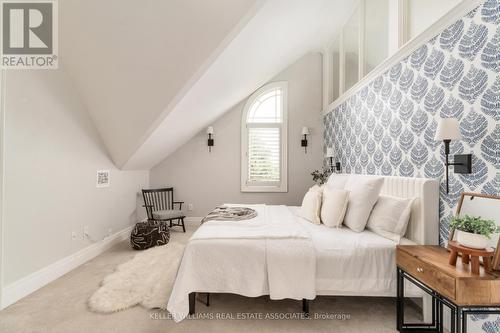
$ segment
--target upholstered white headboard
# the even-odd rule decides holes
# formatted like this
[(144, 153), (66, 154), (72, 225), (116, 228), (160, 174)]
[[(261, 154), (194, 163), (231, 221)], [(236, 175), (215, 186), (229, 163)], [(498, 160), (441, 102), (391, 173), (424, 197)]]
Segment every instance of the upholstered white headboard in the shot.
[(381, 193), (383, 194), (407, 198), (416, 198), (413, 204), (410, 220), (406, 234), (407, 238), (419, 244), (436, 245), (439, 243), (439, 183), (435, 179), (388, 176), (383, 176), (384, 182)]
[[(419, 244), (436, 245), (439, 243), (439, 184), (437, 180), (425, 178), (416, 178), (393, 176), (365, 175), (360, 176), (379, 177), (384, 178), (384, 184), (381, 191), (382, 194), (406, 198), (416, 198), (413, 204), (410, 220), (405, 237)], [(351, 176), (357, 176), (352, 173)]]

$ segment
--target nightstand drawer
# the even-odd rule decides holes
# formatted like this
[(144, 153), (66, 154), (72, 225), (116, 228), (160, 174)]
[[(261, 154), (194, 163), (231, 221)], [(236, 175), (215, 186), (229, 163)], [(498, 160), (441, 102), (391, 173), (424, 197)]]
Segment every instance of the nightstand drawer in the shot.
[(398, 250), (396, 254), (397, 260), (397, 265), (409, 274), (443, 295), (454, 300), (456, 288), (454, 278), (440, 271), (434, 267), (421, 261), (417, 258)]

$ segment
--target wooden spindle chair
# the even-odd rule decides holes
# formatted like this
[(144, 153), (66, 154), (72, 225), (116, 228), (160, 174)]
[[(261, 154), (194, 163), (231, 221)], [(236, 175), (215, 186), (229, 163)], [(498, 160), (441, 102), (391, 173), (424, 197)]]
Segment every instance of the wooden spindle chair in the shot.
[[(152, 189), (143, 189), (142, 191), (144, 202), (143, 206), (146, 209), (148, 221), (152, 221), (169, 222), (170, 228), (174, 226), (182, 226), (183, 232), (185, 232), (184, 220), (185, 216), (181, 209), (184, 202), (178, 201), (174, 201), (174, 191), (172, 187), (168, 188)], [(175, 209), (175, 205), (179, 205), (177, 209)], [(176, 219), (176, 223), (172, 222)]]

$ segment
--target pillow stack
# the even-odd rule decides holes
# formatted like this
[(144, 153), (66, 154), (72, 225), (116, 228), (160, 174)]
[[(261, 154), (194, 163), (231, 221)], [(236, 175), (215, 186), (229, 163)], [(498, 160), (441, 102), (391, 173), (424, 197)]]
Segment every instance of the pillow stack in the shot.
[(343, 189), (337, 189), (329, 185), (326, 185), (323, 190), (323, 199), (320, 216), (322, 221), (326, 226), (331, 227), (340, 227), (344, 219), (348, 204), (349, 192)]
[(326, 185), (336, 189), (345, 189), (345, 186), (348, 181), (350, 177), (349, 175), (345, 174), (331, 174), (329, 178), (326, 184)]
[(401, 238), (403, 237), (406, 232), (407, 227), (410, 217), (411, 210), (414, 199), (408, 199), (389, 196), (381, 195), (371, 214), (367, 224), (367, 228), (383, 237), (390, 239), (399, 243)]
[(316, 224), (321, 224), (320, 215), (320, 211), (321, 209), (323, 192), (322, 187), (316, 185), (311, 187), (306, 194), (303, 199), (301, 208), (299, 214), (300, 216), (309, 221)]
[(380, 194), (384, 181), (382, 177), (340, 174), (332, 174), (325, 185), (321, 186), (316, 185), (309, 190), (304, 197), (300, 211), (300, 216), (313, 223), (318, 224), (322, 223), (331, 228), (345, 226), (356, 232), (362, 232), (365, 228), (381, 236), (397, 242), (404, 236), (410, 218), (411, 210), (414, 200), (410, 199), (388, 196)]
[(373, 208), (378, 199), (384, 180), (383, 178), (375, 177), (358, 176), (354, 177), (350, 177), (346, 183), (345, 188), (350, 191), (349, 196), (349, 202), (346, 214), (344, 220), (344, 224), (351, 229), (357, 232), (361, 232), (365, 229), (368, 219)]

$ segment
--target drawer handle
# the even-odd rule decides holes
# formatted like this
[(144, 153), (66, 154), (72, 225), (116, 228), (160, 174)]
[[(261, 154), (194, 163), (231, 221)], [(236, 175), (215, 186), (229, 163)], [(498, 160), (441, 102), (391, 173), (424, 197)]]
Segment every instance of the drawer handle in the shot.
[(417, 267), (417, 272), (422, 273), (424, 272), (424, 269), (420, 267)]

